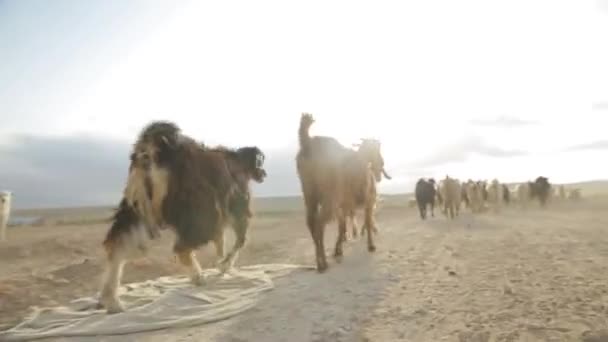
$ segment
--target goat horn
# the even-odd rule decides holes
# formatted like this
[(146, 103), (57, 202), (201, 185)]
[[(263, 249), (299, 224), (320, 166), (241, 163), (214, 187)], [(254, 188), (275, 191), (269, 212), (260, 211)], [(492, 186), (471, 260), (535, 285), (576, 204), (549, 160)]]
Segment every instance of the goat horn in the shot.
[(386, 179), (391, 180), (392, 178), (385, 170), (383, 167), (382, 172), (383, 174)]

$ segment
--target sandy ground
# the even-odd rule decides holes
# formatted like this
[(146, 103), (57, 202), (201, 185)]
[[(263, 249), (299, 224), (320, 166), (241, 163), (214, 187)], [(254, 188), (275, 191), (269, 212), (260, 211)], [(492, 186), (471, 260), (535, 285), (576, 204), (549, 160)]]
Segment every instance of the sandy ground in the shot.
[[(488, 213), (472, 216), (466, 212), (452, 222), (437, 212), (435, 218), (422, 222), (414, 210), (388, 202), (378, 213), (379, 230), (376, 253), (368, 253), (362, 240), (351, 241), (346, 246), (344, 260), (339, 265), (331, 258), (328, 273), (301, 272), (276, 280), (276, 289), (267, 293), (255, 308), (236, 317), (221, 322), (196, 327), (101, 339), (108, 341), (445, 341), (608, 341), (608, 290), (608, 235), (604, 232), (608, 226), (608, 198), (596, 198), (577, 203), (554, 203), (547, 210), (533, 209), (523, 211), (509, 207), (498, 214)], [(102, 263), (100, 242), (107, 228), (105, 224), (89, 225), (23, 227), (11, 229), (8, 242), (0, 246), (0, 324), (5, 328), (19, 322), (30, 305), (53, 305), (96, 292)], [(280, 263), (312, 264), (314, 260), (312, 243), (300, 212), (258, 215), (251, 230), (250, 240), (237, 264)], [(166, 235), (153, 249), (150, 258), (127, 266), (125, 283), (183, 271), (170, 259), (171, 234)], [(214, 259), (214, 249), (210, 245), (199, 254), (199, 260), (208, 267)], [(334, 224), (329, 229), (326, 245), (333, 246), (336, 228)]]

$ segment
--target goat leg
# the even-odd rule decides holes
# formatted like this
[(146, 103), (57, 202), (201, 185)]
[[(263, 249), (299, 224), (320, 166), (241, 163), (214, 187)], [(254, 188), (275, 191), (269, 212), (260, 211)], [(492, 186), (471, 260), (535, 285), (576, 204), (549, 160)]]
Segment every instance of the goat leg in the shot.
[(336, 243), (334, 253), (334, 257), (338, 260), (336, 261), (341, 261), (343, 254), (343, 243), (345, 239), (346, 231), (346, 219), (345, 215), (341, 214), (340, 213), (338, 220), (339, 232)]

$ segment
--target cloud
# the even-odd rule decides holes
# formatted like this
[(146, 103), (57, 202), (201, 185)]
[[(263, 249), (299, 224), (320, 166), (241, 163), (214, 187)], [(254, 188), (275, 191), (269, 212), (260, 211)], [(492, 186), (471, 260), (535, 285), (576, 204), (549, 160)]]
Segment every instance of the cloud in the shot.
[(608, 149), (608, 140), (599, 140), (597, 141), (596, 141), (584, 144), (575, 145), (567, 148), (566, 150), (568, 151), (589, 150), (603, 150)]
[(506, 116), (500, 116), (493, 119), (473, 119), (469, 121), (470, 124), (478, 126), (504, 127), (520, 127), (533, 125), (537, 125), (539, 122), (531, 120), (526, 120), (518, 118)]
[(125, 143), (88, 137), (73, 137), (61, 138), (53, 137), (19, 136), (12, 144), (0, 147), (0, 153), (3, 157), (0, 161), (0, 187), (10, 190), (14, 193), (14, 206), (18, 208), (104, 205), (117, 203), (125, 181), (128, 164), (129, 145)]
[(603, 101), (605, 102), (594, 102), (592, 105), (592, 109), (595, 110), (608, 110), (608, 101)]
[(496, 157), (501, 158), (522, 156), (528, 154), (525, 151), (505, 149), (487, 144), (479, 137), (471, 137), (443, 147), (431, 152), (430, 156), (413, 164), (414, 166), (423, 168), (428, 167), (451, 163), (465, 162), (471, 155), (476, 154), (489, 157)]
[(598, 8), (601, 12), (608, 13), (608, 0), (597, 0), (597, 4)]
[[(117, 205), (126, 180), (129, 158), (130, 144), (124, 142), (92, 137), (44, 137), (24, 135), (12, 139), (10, 144), (0, 145), (0, 189), (13, 191), (15, 208)], [(257, 184), (252, 188), (256, 196), (291, 195), (300, 194), (300, 187), (295, 168), (295, 147), (274, 151), (266, 150), (266, 168), (269, 176), (263, 184)]]

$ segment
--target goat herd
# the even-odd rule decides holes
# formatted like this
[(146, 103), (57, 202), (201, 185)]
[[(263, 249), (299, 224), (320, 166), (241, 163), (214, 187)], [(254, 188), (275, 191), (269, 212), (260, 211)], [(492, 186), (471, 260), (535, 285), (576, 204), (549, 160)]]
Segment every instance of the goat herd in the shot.
[[(520, 207), (524, 208), (534, 200), (538, 200), (541, 207), (545, 206), (548, 200), (555, 197), (566, 199), (566, 189), (562, 184), (554, 190), (546, 177), (540, 176), (536, 178), (534, 182), (527, 182), (516, 185), (512, 190), (505, 184), (500, 184), (496, 178), (489, 184), (485, 181), (474, 181), (470, 179), (466, 182), (462, 183), (456, 179), (447, 176), (437, 184), (433, 178), (426, 179), (420, 178), (416, 184), (415, 193), (415, 199), (410, 200), (409, 206), (418, 206), (421, 218), (426, 220), (428, 207), (431, 209), (431, 216), (434, 216), (434, 208), (436, 204), (442, 206), (442, 212), (451, 219), (458, 215), (462, 204), (473, 213), (479, 213), (490, 207), (497, 213), (502, 206), (515, 202), (519, 202)], [(573, 199), (580, 199), (580, 189), (571, 189), (568, 198)]]
[[(145, 255), (149, 241), (159, 238), (161, 230), (169, 229), (175, 233), (173, 249), (177, 260), (189, 270), (191, 281), (198, 285), (203, 285), (202, 270), (193, 251), (213, 241), (218, 259), (218, 270), (223, 274), (231, 269), (246, 241), (252, 213), (250, 185), (251, 181), (263, 183), (267, 175), (264, 166), (265, 155), (257, 146), (250, 146), (232, 149), (221, 146), (211, 147), (182, 133), (178, 126), (169, 121), (154, 121), (146, 126), (137, 137), (130, 156), (129, 172), (123, 194), (103, 243), (107, 259), (107, 266), (100, 293), (99, 306), (109, 313), (124, 311), (118, 296), (124, 265), (129, 260)], [(355, 211), (363, 210), (364, 220), (360, 233), (366, 235), (368, 251), (375, 252), (374, 234), (377, 230), (374, 218), (377, 199), (377, 184), (383, 178), (392, 179), (385, 170), (380, 141), (372, 139), (364, 139), (354, 148), (346, 147), (330, 136), (310, 136), (309, 131), (314, 122), (312, 114), (302, 113), (298, 132), (299, 146), (295, 159), (306, 211), (306, 224), (310, 232), (315, 248), (317, 271), (324, 272), (328, 267), (325, 251), (324, 238), (325, 225), (337, 219), (339, 231), (333, 254), (338, 259), (343, 256), (343, 244), (346, 240), (347, 220), (353, 221), (353, 235), (357, 234), (354, 224)], [(430, 204), (432, 216), (435, 203), (442, 204), (445, 212), (451, 218), (457, 215), (462, 201), (474, 212), (483, 211), (485, 201), (496, 208), (513, 198), (512, 191), (495, 180), (489, 184), (470, 180), (462, 184), (458, 180), (447, 177), (438, 184), (432, 179), (420, 179), (416, 185), (416, 199), (422, 219), (426, 218), (426, 208)], [(543, 206), (552, 190), (547, 178), (539, 176), (535, 181), (520, 185), (516, 192), (520, 202), (538, 199)], [(224, 228), (230, 225), (235, 233), (234, 246), (224, 254)]]

